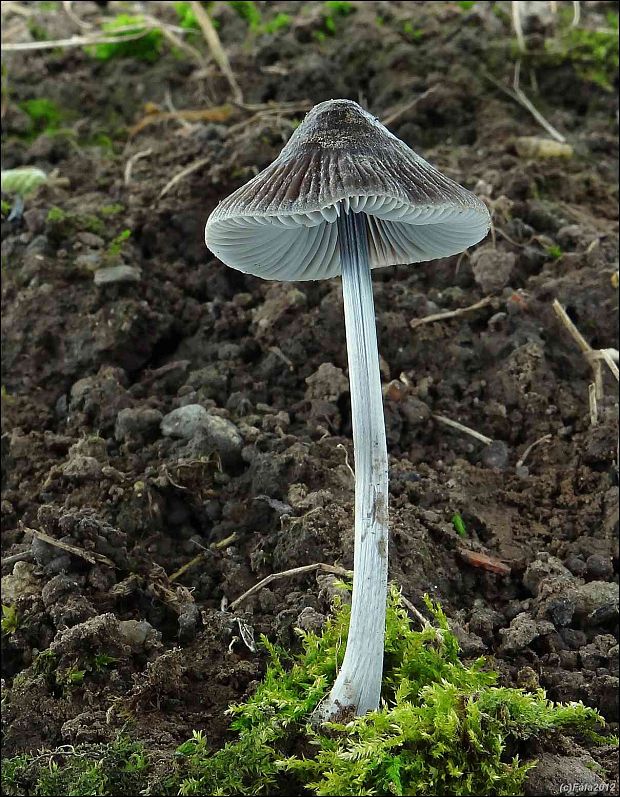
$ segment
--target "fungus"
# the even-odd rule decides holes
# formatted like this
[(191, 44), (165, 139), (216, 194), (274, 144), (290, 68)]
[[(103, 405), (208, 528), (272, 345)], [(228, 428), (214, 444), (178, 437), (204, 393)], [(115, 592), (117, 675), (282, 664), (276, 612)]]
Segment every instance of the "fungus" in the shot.
[(245, 273), (272, 280), (318, 280), (341, 275), (348, 356), (355, 466), (355, 527), (353, 588), (350, 625), (344, 661), (330, 693), (318, 708), (314, 719), (327, 720), (377, 709), (379, 705), (383, 663), (388, 566), (388, 464), (371, 274), (371, 268), (420, 262), (457, 254), (481, 240), (489, 230), (490, 216), (482, 201), (428, 164), (354, 101), (333, 99), (313, 107), (274, 162), (218, 205), (207, 221), (204, 238), (208, 247), (222, 262)]

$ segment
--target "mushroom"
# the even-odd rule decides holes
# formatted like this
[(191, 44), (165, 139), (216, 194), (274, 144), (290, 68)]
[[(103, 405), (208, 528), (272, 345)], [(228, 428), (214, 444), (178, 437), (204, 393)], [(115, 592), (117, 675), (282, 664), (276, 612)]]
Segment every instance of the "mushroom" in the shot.
[(314, 719), (326, 720), (364, 714), (379, 707), (383, 664), (388, 564), (388, 464), (371, 275), (371, 268), (431, 260), (460, 253), (483, 238), (491, 225), (488, 210), (480, 199), (437, 171), (354, 101), (331, 99), (312, 108), (274, 162), (220, 203), (208, 218), (205, 231), (206, 246), (224, 263), (243, 272), (271, 280), (319, 280), (341, 275), (348, 356), (355, 466), (355, 527), (353, 587), (350, 623), (345, 656), (331, 692), (318, 707)]

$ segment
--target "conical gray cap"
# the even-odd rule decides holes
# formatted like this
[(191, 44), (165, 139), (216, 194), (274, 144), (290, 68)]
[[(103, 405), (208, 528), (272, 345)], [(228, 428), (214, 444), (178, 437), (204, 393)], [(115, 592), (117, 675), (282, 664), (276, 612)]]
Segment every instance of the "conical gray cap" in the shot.
[(208, 219), (205, 231), (206, 246), (224, 263), (243, 272), (274, 280), (317, 280), (341, 274), (336, 219), (344, 211), (367, 214), (371, 268), (430, 260), (460, 253), (486, 236), (491, 222), (487, 208), (480, 199), (436, 170), (356, 103), (348, 100), (330, 100), (313, 107), (274, 162), (219, 204)]

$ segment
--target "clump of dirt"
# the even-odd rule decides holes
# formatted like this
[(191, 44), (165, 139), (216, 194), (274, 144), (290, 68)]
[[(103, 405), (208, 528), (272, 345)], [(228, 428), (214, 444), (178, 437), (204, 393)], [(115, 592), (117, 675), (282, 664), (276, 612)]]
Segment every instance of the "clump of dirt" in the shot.
[[(2, 464), (3, 601), (14, 613), (1, 640), (8, 701), (3, 717), (5, 754), (110, 738), (131, 718), (137, 737), (171, 747), (202, 728), (215, 748), (227, 739), (226, 706), (243, 698), (265, 666), (239, 625), (294, 646), (296, 625), (329, 612), (329, 594), (313, 573), (275, 581), (230, 613), (227, 604), (269, 573), (323, 561), (352, 567), (353, 478), (347, 367), (340, 282), (272, 284), (230, 270), (211, 257), (203, 244), (203, 223), (218, 201), (273, 159), (308, 106), (331, 97), (361, 99), (380, 118), (392, 117), (391, 130), (446, 173), (484, 197), (493, 212), (493, 236), (472, 252), (420, 266), (377, 270), (374, 282), (390, 459), (391, 577), (417, 606), (426, 591), (446, 608), (467, 656), (489, 655), (507, 683), (542, 685), (553, 700), (582, 700), (600, 711), (613, 727), (618, 721), (618, 506), (616, 385), (607, 369), (595, 424), (588, 399), (593, 369), (551, 309), (557, 298), (593, 349), (617, 349), (617, 97), (585, 75), (569, 57), (550, 63), (526, 62), (527, 90), (552, 124), (564, 131), (575, 152), (569, 159), (523, 158), (515, 144), (519, 136), (546, 136), (531, 116), (495, 85), (509, 78), (510, 29), (504, 4), (358, 3), (328, 26), (324, 3), (259, 3), (265, 18), (286, 12), (290, 21), (276, 30), (252, 32), (229, 4), (218, 4), (218, 31), (244, 93), (244, 106), (227, 105), (229, 86), (213, 65), (205, 73), (185, 54), (163, 53), (153, 65), (125, 58), (97, 62), (80, 48), (12, 53), (6, 57), (9, 90), (3, 114), (3, 168), (34, 164), (61, 177), (26, 199), (24, 212), (2, 217), (3, 395)], [(31, 135), (25, 102), (44, 97), (60, 109), (68, 127)], [(55, 38), (75, 34), (72, 19), (58, 10), (41, 17)], [(528, 36), (533, 51), (554, 32), (531, 18)], [(601, 25), (612, 4), (588, 4), (584, 25)], [(416, 326), (416, 319), (479, 303), (477, 310)], [(202, 121), (144, 112), (209, 108)], [(491, 444), (445, 425), (446, 417), (482, 434)], [(92, 4), (78, 4), (92, 23), (102, 12)], [(598, 762), (612, 776), (609, 758)]]

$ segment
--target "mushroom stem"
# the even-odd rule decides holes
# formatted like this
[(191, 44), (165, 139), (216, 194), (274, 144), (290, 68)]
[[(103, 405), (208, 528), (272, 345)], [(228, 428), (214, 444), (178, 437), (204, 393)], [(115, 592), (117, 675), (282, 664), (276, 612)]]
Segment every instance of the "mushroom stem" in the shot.
[(317, 718), (324, 721), (353, 712), (359, 716), (379, 707), (383, 667), (388, 565), (388, 462), (371, 273), (368, 247), (366, 214), (341, 211), (337, 221), (341, 265), (350, 386), (355, 466), (355, 527), (353, 588), (351, 614), (347, 645), (342, 666), (330, 694), (317, 709)]

